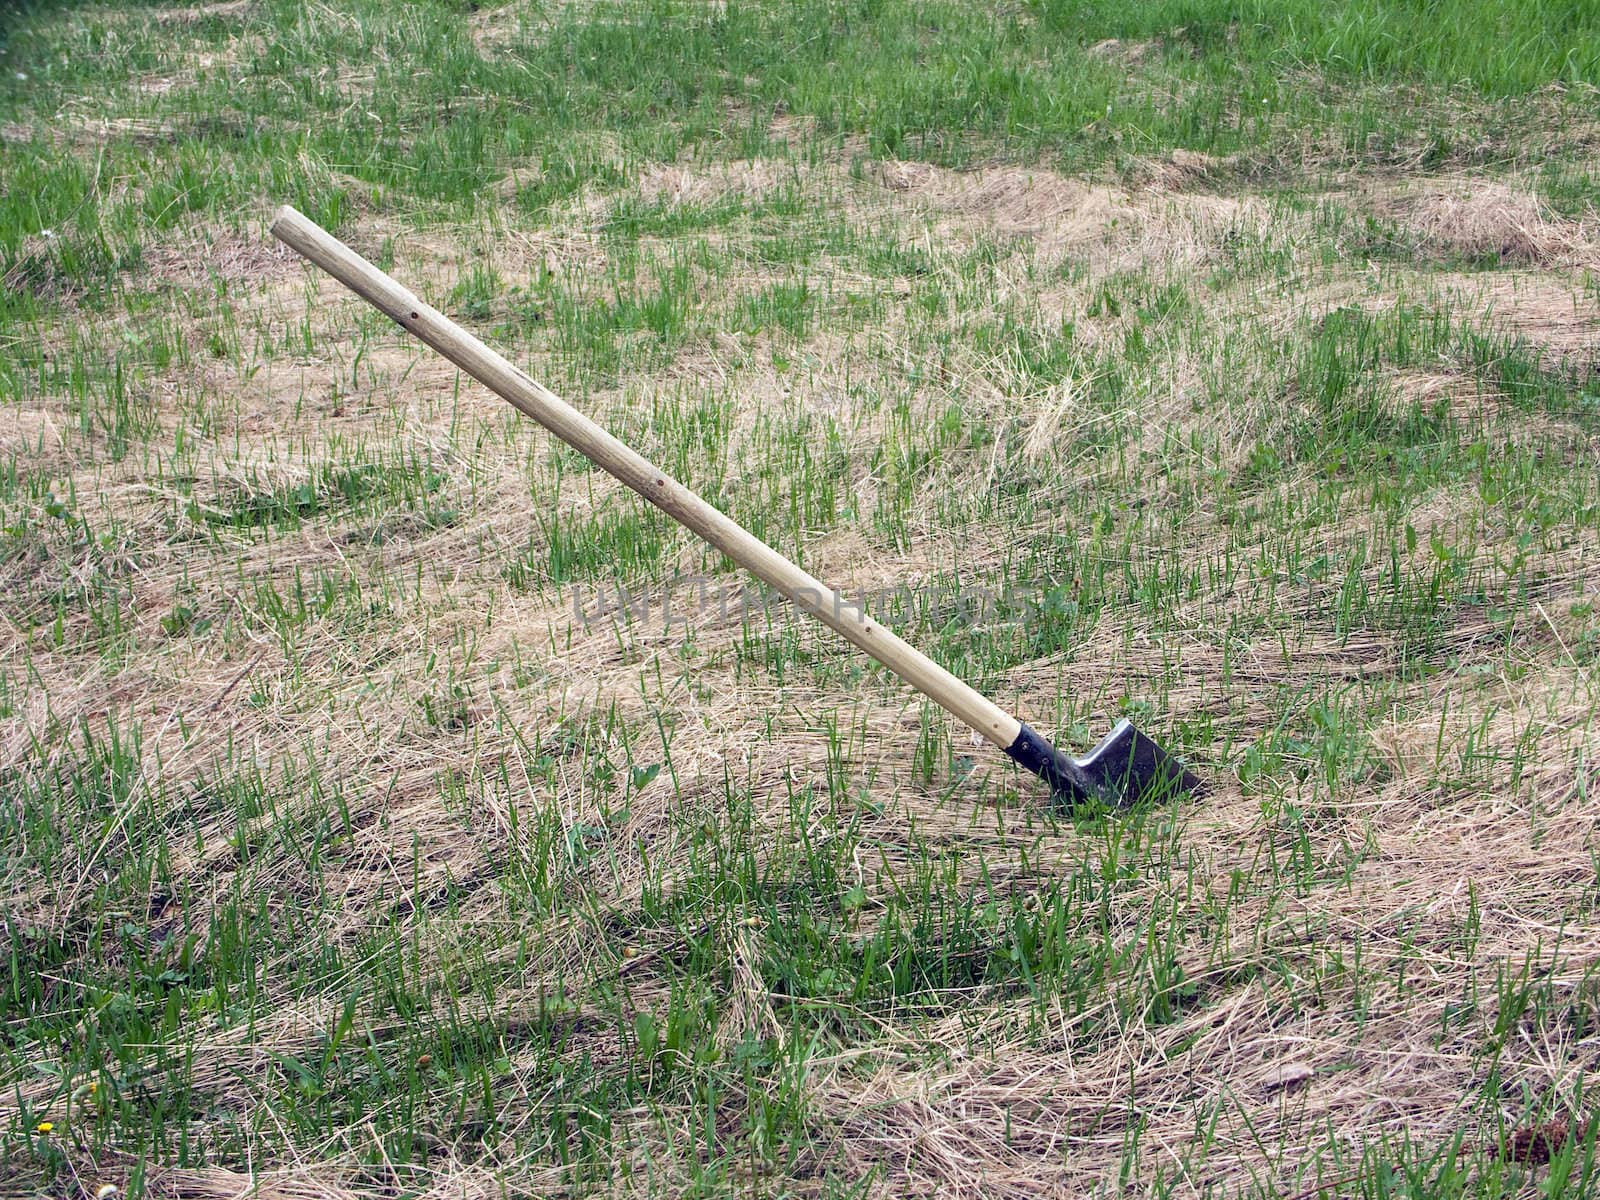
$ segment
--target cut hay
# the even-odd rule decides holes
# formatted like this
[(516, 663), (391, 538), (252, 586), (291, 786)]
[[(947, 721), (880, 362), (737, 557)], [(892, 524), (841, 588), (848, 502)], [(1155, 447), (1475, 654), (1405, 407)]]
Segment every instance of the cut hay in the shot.
[(1555, 217), (1532, 190), (1510, 183), (1492, 179), (1460, 177), (1401, 182), (1380, 189), (1373, 198), (1373, 212), (1420, 239), (1422, 244), (1439, 254), (1545, 266), (1571, 266), (1597, 262), (1591, 232), (1578, 223)]

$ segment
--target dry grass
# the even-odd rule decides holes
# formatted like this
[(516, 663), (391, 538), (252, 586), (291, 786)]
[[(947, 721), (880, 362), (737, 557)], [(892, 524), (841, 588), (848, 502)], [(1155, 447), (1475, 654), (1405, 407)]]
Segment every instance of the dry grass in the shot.
[(1447, 297), (1458, 298), (1463, 305), (1482, 312), (1487, 322), (1512, 334), (1543, 351), (1553, 363), (1593, 369), (1600, 340), (1600, 301), (1592, 289), (1580, 288), (1581, 274), (1560, 272), (1545, 274), (1508, 272), (1485, 276), (1454, 277), (1446, 275), (1435, 284)]
[(1491, 258), (1511, 264), (1533, 264), (1556, 268), (1578, 268), (1600, 264), (1600, 246), (1583, 222), (1555, 218), (1533, 190), (1512, 183), (1478, 177), (1388, 180), (1372, 189), (1370, 201), (1372, 212), (1412, 233), (1433, 253), (1446, 257)]

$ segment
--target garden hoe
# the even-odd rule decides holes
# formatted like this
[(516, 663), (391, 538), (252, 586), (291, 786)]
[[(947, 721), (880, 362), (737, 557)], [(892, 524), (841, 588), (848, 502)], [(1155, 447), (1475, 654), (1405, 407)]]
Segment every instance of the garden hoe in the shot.
[(1070, 756), (904, 641), (707, 502), (604, 430), (290, 206), (279, 209), (271, 225), (272, 234), (528, 416), (794, 603), (798, 608), (821, 621), (1005, 751), (1010, 758), (1049, 783), (1057, 797), (1070, 803), (1096, 800), (1115, 806), (1173, 797), (1198, 789), (1201, 781), (1126, 720), (1120, 720), (1100, 744), (1083, 759)]

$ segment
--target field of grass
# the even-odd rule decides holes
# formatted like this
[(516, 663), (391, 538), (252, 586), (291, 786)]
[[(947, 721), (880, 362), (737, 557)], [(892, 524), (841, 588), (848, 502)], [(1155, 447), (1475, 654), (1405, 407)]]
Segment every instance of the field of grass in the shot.
[[(194, 6), (33, 1), (0, 13), (0, 1196), (220, 1197), (786, 1196), (1579, 1197), (1599, 1190), (1600, 976), (1600, 7), (1578, 0), (1049, 0), (989, 7), (882, 0), (579, 4), (249, 0)], [(1127, 714), (1212, 781), (1208, 795), (1126, 812), (1067, 810), (968, 731), (831, 636), (765, 599), (733, 566), (269, 239), (266, 220), (287, 201), (318, 220), (655, 461), (1036, 727), (1081, 751)]]

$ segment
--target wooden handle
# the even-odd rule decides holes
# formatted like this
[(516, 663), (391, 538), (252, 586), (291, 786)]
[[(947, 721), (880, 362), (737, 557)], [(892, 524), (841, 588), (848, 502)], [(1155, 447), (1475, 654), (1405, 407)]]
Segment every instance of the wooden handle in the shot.
[(437, 352), (793, 602), (799, 609), (817, 618), (1001, 748), (1009, 748), (1019, 736), (1021, 723), (842, 597), (621, 442), (292, 207), (280, 207), (270, 226), (273, 235), (405, 328)]

